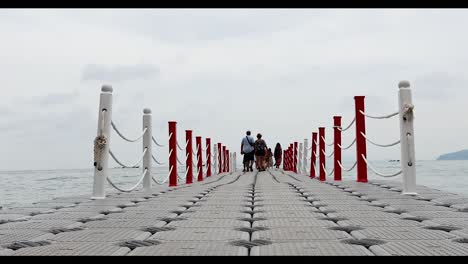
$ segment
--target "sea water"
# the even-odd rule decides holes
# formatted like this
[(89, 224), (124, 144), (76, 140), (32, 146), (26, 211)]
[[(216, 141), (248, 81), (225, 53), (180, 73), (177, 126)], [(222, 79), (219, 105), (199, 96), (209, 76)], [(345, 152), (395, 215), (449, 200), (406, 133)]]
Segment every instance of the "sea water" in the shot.
[[(0, 172), (0, 206), (5, 207), (10, 207), (27, 205), (38, 201), (52, 199), (58, 197), (65, 197), (83, 195), (87, 195), (91, 196), (93, 183), (93, 177), (94, 169), (56, 170), (1, 171)], [(417, 177), (417, 184), (426, 186), (444, 191), (468, 196), (468, 161), (435, 161), (417, 161), (416, 165)], [(138, 180), (142, 173), (141, 169), (127, 169), (115, 168), (110, 170), (110, 176), (117, 185), (122, 188), (128, 188), (134, 185)], [(371, 161), (373, 167), (384, 173), (389, 174), (400, 170), (400, 162), (378, 161)], [(168, 167), (158, 167), (153, 169), (154, 176), (158, 181), (162, 181), (168, 177)], [(402, 180), (401, 175), (391, 178), (382, 178), (373, 174), (369, 169), (368, 176), (368, 180), (377, 179), (386, 179), (401, 182)], [(356, 168), (351, 172), (343, 172), (343, 180), (352, 180), (356, 179)], [(109, 185), (106, 192), (116, 192)], [(180, 178), (185, 175), (181, 167), (179, 174)], [(348, 169), (352, 164), (345, 164), (342, 165)]]

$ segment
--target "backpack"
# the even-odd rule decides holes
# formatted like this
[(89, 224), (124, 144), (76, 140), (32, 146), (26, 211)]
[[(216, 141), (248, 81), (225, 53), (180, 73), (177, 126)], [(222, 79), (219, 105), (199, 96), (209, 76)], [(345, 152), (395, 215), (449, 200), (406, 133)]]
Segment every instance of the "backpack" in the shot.
[(265, 151), (266, 147), (266, 145), (264, 141), (262, 140), (260, 141), (255, 145), (257, 145), (256, 148), (257, 151)]

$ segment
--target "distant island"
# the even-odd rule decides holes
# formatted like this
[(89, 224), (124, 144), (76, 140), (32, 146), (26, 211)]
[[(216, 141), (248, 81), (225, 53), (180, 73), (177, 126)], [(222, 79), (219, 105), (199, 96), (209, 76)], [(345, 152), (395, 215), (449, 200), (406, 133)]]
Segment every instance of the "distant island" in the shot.
[(437, 158), (437, 160), (468, 160), (468, 148), (467, 150), (463, 150), (456, 152), (445, 154), (442, 155)]

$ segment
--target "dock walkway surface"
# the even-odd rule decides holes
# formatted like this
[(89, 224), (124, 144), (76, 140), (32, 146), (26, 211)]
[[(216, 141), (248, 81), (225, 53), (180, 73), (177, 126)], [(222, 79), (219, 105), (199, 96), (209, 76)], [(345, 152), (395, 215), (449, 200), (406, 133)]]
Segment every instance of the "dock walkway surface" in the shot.
[(152, 193), (135, 192), (110, 194), (104, 200), (91, 200), (88, 196), (72, 197), (40, 202), (31, 207), (7, 209), (0, 210), (0, 255), (115, 255), (128, 256), (151, 255), (230, 255), (247, 256), (282, 255), (468, 255), (468, 198), (421, 186), (417, 186), (418, 196), (403, 196), (399, 188), (402, 183), (383, 180), (359, 183), (353, 181), (323, 182), (305, 176), (279, 170), (272, 170), (264, 172), (226, 173), (206, 178), (203, 182), (175, 187), (155, 186)]

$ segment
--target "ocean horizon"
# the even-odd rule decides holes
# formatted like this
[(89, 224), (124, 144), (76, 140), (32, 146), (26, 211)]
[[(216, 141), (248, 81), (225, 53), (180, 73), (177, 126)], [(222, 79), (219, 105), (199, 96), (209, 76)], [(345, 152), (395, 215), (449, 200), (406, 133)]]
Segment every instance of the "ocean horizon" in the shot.
[[(0, 179), (3, 183), (0, 187), (0, 206), (4, 208), (19, 206), (23, 206), (37, 202), (61, 197), (80, 196), (87, 196), (91, 197), (94, 169), (92, 168), (83, 168), (81, 169), (14, 170), (0, 171)], [(422, 185), (447, 192), (461, 195), (468, 196), (468, 182), (465, 177), (468, 177), (468, 160), (445, 161), (433, 160), (420, 160), (416, 162), (417, 180), (417, 184)], [(127, 188), (135, 184), (141, 174), (141, 169), (136, 168), (132, 169), (110, 168), (110, 176), (115, 183), (123, 188)], [(380, 161), (370, 161), (374, 167), (383, 173), (390, 173), (400, 170), (400, 162)], [(167, 167), (154, 167), (153, 172), (154, 177), (159, 180), (164, 180), (167, 176), (168, 171)], [(368, 180), (390, 180), (402, 182), (401, 175), (390, 178), (385, 178), (377, 176), (368, 170)], [(354, 169), (351, 173), (343, 172), (343, 180), (351, 180), (356, 179), (356, 173)], [(183, 177), (185, 172), (183, 167), (179, 167), (179, 177)], [(107, 184), (107, 192), (112, 193), (117, 191)], [(350, 167), (352, 163), (344, 162), (343, 167)]]

